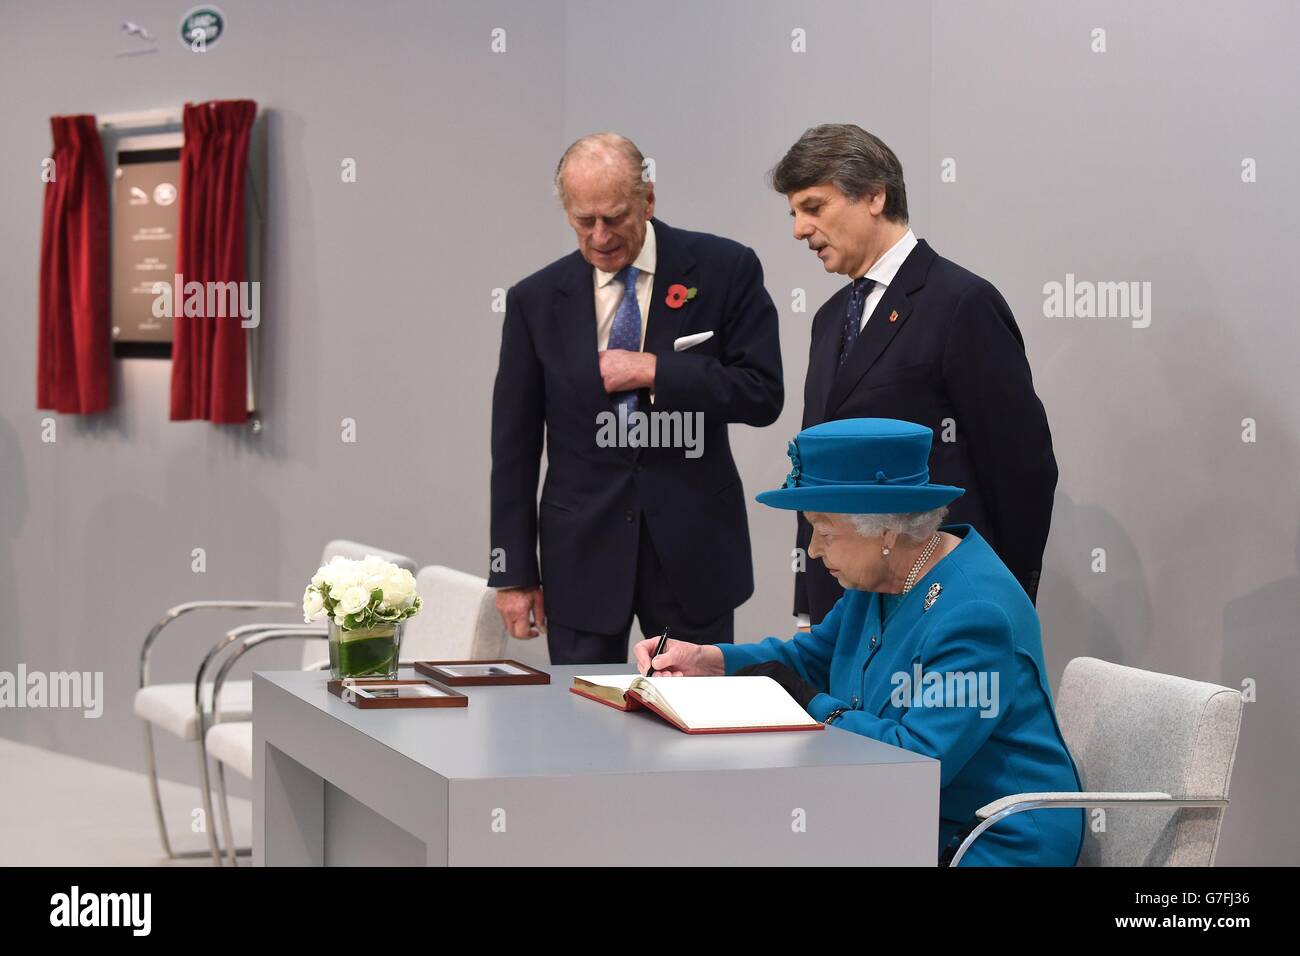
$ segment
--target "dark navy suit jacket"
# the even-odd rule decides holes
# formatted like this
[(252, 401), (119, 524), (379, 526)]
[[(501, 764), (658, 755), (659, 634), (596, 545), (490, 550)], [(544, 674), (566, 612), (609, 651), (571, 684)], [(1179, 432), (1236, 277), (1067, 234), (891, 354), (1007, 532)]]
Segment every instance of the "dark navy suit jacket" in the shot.
[[(676, 229), (654, 219), (657, 259), (643, 349), (657, 355), (654, 404), (643, 389), (638, 403), (642, 412), (703, 412), (703, 455), (688, 459), (683, 448), (600, 447), (597, 415), (617, 411), (599, 374), (592, 266), (576, 251), (517, 283), (508, 293), (492, 414), (491, 549), (506, 560), (504, 570), (494, 563), (489, 586), (543, 585), (547, 617), (571, 628), (613, 634), (628, 625), (633, 607), (639, 532), (643, 515), (673, 596), (692, 621), (707, 622), (745, 602), (754, 589), (744, 490), (728, 444), (728, 422), (767, 426), (779, 416), (784, 398), (777, 312), (764, 286), (760, 262), (752, 250), (726, 238)], [(696, 296), (676, 310), (665, 305), (668, 288), (677, 283), (697, 290)], [(708, 329), (715, 333), (711, 339), (679, 353), (672, 350), (675, 338)], [(543, 437), (546, 443), (547, 470), (539, 507), (537, 491)]]
[[(946, 523), (972, 524), (1007, 565), (1032, 600), (1036, 595), (1058, 474), (1046, 414), (1035, 392), (1021, 334), (1006, 301), (991, 283), (935, 253), (925, 240), (918, 240), (874, 310), (842, 368), (838, 368), (841, 334), (850, 288), (848, 284), (821, 307), (814, 318), (804, 400), (803, 428), (831, 420), (861, 417), (895, 418), (928, 426), (935, 432), (929, 464), (932, 482), (960, 486), (967, 491), (950, 505)], [(808, 613), (814, 624), (822, 620), (844, 592), (819, 559), (807, 559), (807, 571), (796, 574), (795, 613)], [(799, 513), (797, 545), (807, 550), (812, 529)]]

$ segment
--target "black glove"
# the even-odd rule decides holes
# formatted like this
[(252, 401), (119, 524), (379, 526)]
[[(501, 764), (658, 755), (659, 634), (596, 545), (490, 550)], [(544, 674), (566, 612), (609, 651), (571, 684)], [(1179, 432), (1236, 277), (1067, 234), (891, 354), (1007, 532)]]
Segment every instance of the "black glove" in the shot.
[(774, 680), (797, 702), (806, 710), (813, 699), (820, 691), (804, 679), (795, 671), (784, 664), (774, 661), (768, 661), (746, 666), (737, 670), (734, 676), (765, 676)]

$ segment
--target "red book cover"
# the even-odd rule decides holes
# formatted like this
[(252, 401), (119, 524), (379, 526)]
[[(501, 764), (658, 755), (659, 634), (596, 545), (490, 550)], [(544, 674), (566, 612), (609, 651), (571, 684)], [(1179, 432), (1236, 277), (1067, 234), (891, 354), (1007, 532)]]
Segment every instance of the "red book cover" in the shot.
[(694, 735), (732, 733), (749, 733), (818, 730), (824, 729), (824, 725), (820, 723), (805, 725), (692, 729), (686, 727), (666, 714), (653, 704), (643, 699), (634, 691), (629, 691), (623, 696), (627, 704), (621, 707), (605, 699), (589, 693), (573, 685), (571, 692), (623, 712), (628, 712), (642, 708), (647, 709), (662, 719), (686, 733)]

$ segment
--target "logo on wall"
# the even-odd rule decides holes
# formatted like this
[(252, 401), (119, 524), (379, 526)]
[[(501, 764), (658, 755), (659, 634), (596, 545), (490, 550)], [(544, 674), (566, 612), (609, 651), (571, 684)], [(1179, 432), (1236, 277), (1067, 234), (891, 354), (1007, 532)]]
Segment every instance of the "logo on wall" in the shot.
[(216, 6), (200, 6), (192, 9), (184, 15), (180, 23), (180, 38), (182, 43), (192, 49), (205, 50), (215, 44), (224, 34), (225, 24), (224, 15)]
[(177, 189), (171, 182), (164, 182), (157, 185), (153, 191), (153, 198), (155, 203), (159, 205), (166, 206), (171, 204), (177, 199)]

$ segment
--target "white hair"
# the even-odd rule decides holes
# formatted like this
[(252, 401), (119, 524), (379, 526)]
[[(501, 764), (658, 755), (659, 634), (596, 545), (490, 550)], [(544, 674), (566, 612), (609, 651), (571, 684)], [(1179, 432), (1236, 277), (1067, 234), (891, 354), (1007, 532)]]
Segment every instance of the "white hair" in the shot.
[(901, 537), (909, 537), (919, 541), (928, 539), (937, 531), (948, 511), (946, 505), (935, 509), (921, 512), (882, 514), (850, 514), (844, 516), (861, 536), (870, 538), (879, 537), (890, 531), (894, 531)]
[(634, 142), (619, 134), (606, 132), (593, 134), (580, 138), (568, 147), (557, 164), (554, 179), (554, 189), (562, 204), (567, 207), (567, 197), (564, 174), (571, 160), (578, 157), (594, 160), (611, 167), (625, 166), (624, 172), (632, 197), (643, 203), (648, 199), (650, 192), (650, 181), (643, 176), (645, 161), (644, 156)]

